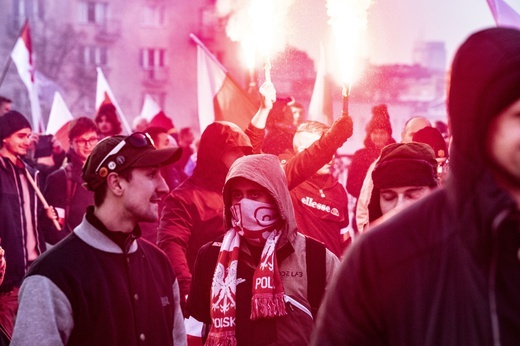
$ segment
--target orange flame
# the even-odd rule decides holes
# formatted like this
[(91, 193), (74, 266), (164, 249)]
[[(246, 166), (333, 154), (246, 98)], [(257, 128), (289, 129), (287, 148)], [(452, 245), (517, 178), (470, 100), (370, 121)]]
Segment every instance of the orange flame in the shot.
[(360, 40), (367, 26), (367, 12), (372, 2), (371, 0), (327, 0), (327, 13), (330, 18), (328, 22), (331, 26), (334, 35), (341, 71), (341, 80), (346, 90), (351, 85), (359, 75), (359, 70), (354, 69), (358, 63)]
[(244, 53), (244, 59), (246, 67), (250, 70), (255, 69), (257, 55), (266, 60), (266, 65), (269, 65), (269, 60), (272, 55), (282, 50), (285, 46), (286, 42), (285, 17), (293, 0), (218, 0), (216, 6), (218, 15), (222, 17), (227, 17), (226, 33), (231, 40), (240, 43)]

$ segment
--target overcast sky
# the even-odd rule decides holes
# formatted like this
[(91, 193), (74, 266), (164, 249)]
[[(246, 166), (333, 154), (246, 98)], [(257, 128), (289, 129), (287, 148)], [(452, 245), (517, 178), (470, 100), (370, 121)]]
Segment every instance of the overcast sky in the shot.
[[(370, 61), (377, 64), (402, 63), (411, 63), (414, 42), (418, 40), (433, 41), (442, 41), (446, 44), (448, 64), (452, 60), (455, 50), (472, 32), (495, 25), (494, 21), (488, 6), (486, 0), (374, 0), (369, 10), (368, 18), (367, 37), (368, 45), (365, 49), (365, 55), (369, 57)], [(295, 0), (289, 19), (291, 33), (289, 39), (290, 44), (308, 52), (311, 57), (315, 59), (319, 56), (319, 42), (326, 34), (327, 27), (326, 0)], [(518, 11), (520, 7), (520, 0), (504, 0)]]

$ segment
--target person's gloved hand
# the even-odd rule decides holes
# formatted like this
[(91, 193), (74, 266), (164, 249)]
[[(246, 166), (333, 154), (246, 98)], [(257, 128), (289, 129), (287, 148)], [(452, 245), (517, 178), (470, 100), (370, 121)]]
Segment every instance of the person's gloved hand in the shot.
[(352, 136), (353, 132), (353, 123), (352, 118), (348, 115), (342, 115), (334, 122), (329, 130), (325, 135), (329, 137), (334, 141), (335, 145), (341, 146), (346, 140)]

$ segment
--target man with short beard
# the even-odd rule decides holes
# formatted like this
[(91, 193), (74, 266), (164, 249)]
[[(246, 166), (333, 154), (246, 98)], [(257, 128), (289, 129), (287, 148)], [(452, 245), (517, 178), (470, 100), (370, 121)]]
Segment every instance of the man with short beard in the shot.
[(145, 342), (151, 345), (181, 345), (187, 342), (179, 301), (178, 284), (167, 257), (155, 245), (139, 238), (141, 232), (137, 222), (155, 222), (158, 217), (158, 204), (162, 196), (168, 192), (168, 188), (160, 173), (160, 165), (171, 164), (180, 157), (180, 150), (176, 148), (156, 149), (147, 134), (137, 132), (127, 137), (121, 136), (110, 137), (99, 142), (84, 164), (82, 176), (86, 187), (94, 192), (94, 206), (88, 207), (82, 223), (68, 236), (48, 251), (35, 262), (27, 274), (20, 290), (20, 307), (17, 317), (12, 344), (59, 345), (63, 344), (114, 345), (136, 345)]

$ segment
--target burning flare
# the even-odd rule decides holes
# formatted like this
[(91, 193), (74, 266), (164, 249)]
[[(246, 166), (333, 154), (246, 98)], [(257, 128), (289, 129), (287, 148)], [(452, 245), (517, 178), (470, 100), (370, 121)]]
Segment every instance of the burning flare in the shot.
[(367, 25), (367, 12), (372, 2), (371, 0), (327, 0), (327, 13), (330, 18), (328, 22), (332, 29), (336, 44), (336, 48), (340, 62), (341, 80), (344, 86), (344, 91), (350, 89), (350, 86), (357, 76), (359, 71), (354, 70), (359, 56), (359, 45), (361, 37), (365, 30)]
[(216, 8), (218, 16), (227, 18), (226, 33), (231, 40), (240, 43), (244, 52), (244, 58), (246, 66), (250, 71), (254, 70), (258, 56), (265, 60), (266, 75), (266, 79), (269, 79), (270, 58), (278, 52), (284, 49), (287, 41), (286, 18), (289, 8), (294, 0), (218, 0), (216, 4)]

